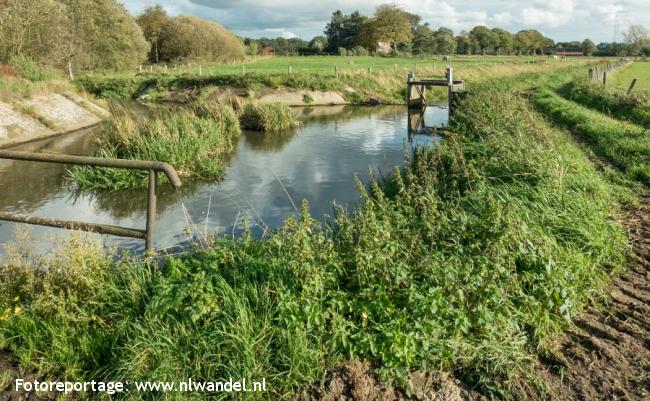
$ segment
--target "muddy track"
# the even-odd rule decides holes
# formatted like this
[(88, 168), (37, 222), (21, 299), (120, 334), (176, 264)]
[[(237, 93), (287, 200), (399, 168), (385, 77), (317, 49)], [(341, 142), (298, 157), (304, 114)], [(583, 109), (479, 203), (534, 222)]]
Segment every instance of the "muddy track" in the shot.
[(590, 307), (576, 322), (577, 327), (560, 338), (557, 351), (550, 360), (545, 360), (540, 369), (540, 375), (548, 388), (552, 400), (650, 400), (650, 191), (640, 198), (640, 207), (628, 209), (620, 221), (629, 231), (633, 253), (626, 272), (611, 282), (608, 302), (601, 311)]

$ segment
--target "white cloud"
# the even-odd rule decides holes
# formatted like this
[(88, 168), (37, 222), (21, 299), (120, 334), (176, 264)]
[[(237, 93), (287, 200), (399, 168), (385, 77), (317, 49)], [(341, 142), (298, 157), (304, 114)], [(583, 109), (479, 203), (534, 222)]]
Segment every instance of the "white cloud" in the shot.
[(420, 15), (424, 23), (428, 22), (434, 27), (446, 26), (457, 32), (470, 29), (476, 25), (498, 26), (514, 32), (527, 28), (534, 28), (555, 39), (564, 41), (589, 37), (597, 41), (612, 41), (615, 15), (620, 30), (634, 23), (650, 24), (650, 0), (467, 0), (459, 3), (449, 0), (341, 0), (300, 2), (293, 0), (122, 0), (131, 12), (139, 12), (145, 7), (158, 3), (162, 5), (172, 14), (190, 14), (218, 21), (243, 36), (255, 37), (277, 35), (294, 35), (307, 39), (322, 33), (332, 13), (338, 9), (346, 13), (358, 10), (367, 15), (372, 14), (378, 5), (393, 2), (408, 11)]

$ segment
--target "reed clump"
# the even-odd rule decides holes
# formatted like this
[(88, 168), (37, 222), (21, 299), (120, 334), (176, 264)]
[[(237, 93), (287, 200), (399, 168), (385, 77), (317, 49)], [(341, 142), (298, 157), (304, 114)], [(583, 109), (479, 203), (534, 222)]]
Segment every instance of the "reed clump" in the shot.
[[(197, 102), (187, 107), (178, 109), (166, 108), (157, 109), (145, 118), (141, 116), (136, 116), (122, 109), (114, 110), (112, 119), (106, 127), (98, 142), (99, 149), (95, 156), (112, 158), (161, 161), (172, 164), (182, 178), (207, 179), (219, 179), (223, 177), (227, 160), (234, 150), (241, 132), (237, 116), (231, 106), (224, 103)], [(106, 168), (75, 167), (70, 172), (70, 176), (81, 189), (119, 189), (147, 185), (147, 172)]]
[(281, 103), (270, 103), (248, 102), (243, 107), (240, 113), (240, 119), (242, 127), (246, 129), (257, 130), (265, 132), (272, 132), (285, 131), (300, 125), (297, 115), (292, 111), (290, 107)]

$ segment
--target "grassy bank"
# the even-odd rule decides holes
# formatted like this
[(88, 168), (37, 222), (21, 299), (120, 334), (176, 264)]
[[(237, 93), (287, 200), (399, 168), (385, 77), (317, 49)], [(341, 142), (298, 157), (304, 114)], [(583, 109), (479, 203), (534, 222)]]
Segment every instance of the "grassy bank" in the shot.
[[(202, 93), (211, 91), (215, 88), (227, 88), (233, 90), (233, 94), (239, 96), (253, 96), (258, 92), (285, 90), (307, 89), (317, 91), (334, 91), (342, 93), (349, 103), (363, 104), (373, 99), (388, 104), (404, 104), (406, 95), (405, 83), (407, 74), (412, 68), (399, 67), (397, 70), (389, 69), (370, 71), (363, 69), (347, 72), (341, 70), (338, 77), (334, 76), (334, 71), (322, 72), (266, 73), (262, 72), (246, 73), (223, 72), (216, 70), (211, 73), (207, 71), (200, 76), (197, 71), (148, 73), (90, 74), (78, 78), (75, 82), (79, 87), (97, 96), (122, 100), (134, 98), (139, 98), (151, 101), (176, 99), (178, 93), (191, 92), (191, 97), (201, 97)], [(551, 72), (565, 69), (569, 66), (588, 62), (584, 60), (560, 62), (549, 60), (540, 60), (533, 64), (518, 63), (494, 64), (468, 63), (454, 64), (455, 79), (463, 79), (473, 83), (500, 76), (512, 76), (532, 72)], [(432, 62), (415, 70), (416, 76), (444, 76), (446, 65), (439, 63), (435, 69)], [(443, 91), (429, 91), (430, 96), (444, 98), (447, 94)]]
[[(115, 110), (111, 121), (104, 129), (104, 134), (99, 137), (99, 149), (96, 156), (112, 158), (161, 161), (172, 164), (182, 178), (217, 179), (223, 176), (227, 159), (236, 146), (240, 128), (238, 117), (229, 104), (201, 102), (182, 109), (172, 109), (164, 108), (155, 110), (151, 116), (135, 116), (124, 110)], [(81, 189), (119, 189), (146, 185), (148, 172), (108, 168), (76, 167), (69, 171), (71, 177)]]
[(650, 129), (650, 92), (634, 92), (629, 95), (622, 91), (618, 91), (607, 89), (599, 83), (583, 79), (572, 81), (560, 88), (559, 92), (564, 97), (585, 106), (596, 110), (605, 114), (610, 115), (622, 120), (627, 120), (644, 126)]
[(9, 63), (0, 66), (0, 101), (11, 103), (33, 97), (34, 95), (46, 93), (62, 93), (68, 91), (74, 91), (75, 87), (66, 79), (61, 72), (52, 68), (40, 65), (25, 56), (16, 56), (12, 57)]
[[(338, 213), (335, 224), (322, 226), (310, 218), (306, 204), (299, 219), (290, 219), (268, 239), (219, 239), (212, 245), (187, 256), (164, 258), (163, 263), (115, 262), (96, 247), (73, 247), (54, 254), (55, 262), (46, 262), (17, 251), (0, 271), (0, 348), (10, 350), (24, 368), (33, 368), (54, 378), (110, 380), (217, 380), (232, 377), (267, 378), (270, 393), (240, 393), (240, 399), (278, 399), (285, 394), (296, 394), (307, 383), (319, 380), (336, 361), (356, 357), (371, 360), (384, 376), (403, 384), (413, 370), (448, 370), (493, 395), (522, 395), (532, 390), (529, 368), (539, 352), (548, 352), (553, 338), (590, 302), (599, 298), (611, 271), (623, 266), (626, 242), (622, 230), (609, 220), (616, 193), (569, 138), (549, 126), (513, 88), (516, 80), (502, 79), (473, 86), (450, 127), (452, 134), (436, 148), (418, 149), (408, 166), (383, 180), (359, 186), (361, 204), (353, 211)], [(150, 394), (168, 399), (205, 399), (202, 393)], [(141, 399), (141, 393), (121, 393), (121, 399)]]
[(616, 120), (598, 112), (579, 105), (569, 100), (564, 99), (549, 89), (542, 89), (536, 95), (533, 100), (538, 109), (555, 122), (567, 128), (578, 137), (587, 142), (598, 156), (607, 158), (611, 162), (625, 172), (628, 177), (650, 186), (650, 136), (647, 129), (634, 124)]

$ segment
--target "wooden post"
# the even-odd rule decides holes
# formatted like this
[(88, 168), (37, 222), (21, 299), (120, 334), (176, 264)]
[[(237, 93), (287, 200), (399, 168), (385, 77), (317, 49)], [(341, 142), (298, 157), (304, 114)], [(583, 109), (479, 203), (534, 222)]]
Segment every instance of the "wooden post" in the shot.
[(370, 75), (372, 72), (372, 68), (370, 67), (368, 67), (368, 74)]
[(150, 72), (153, 72), (153, 65), (150, 65)]
[(68, 60), (68, 71), (70, 80), (73, 81), (74, 79), (74, 77), (72, 67), (71, 60)]
[(245, 70), (245, 65), (242, 65), (242, 75), (245, 75), (246, 71)]
[(604, 71), (603, 74), (603, 85), (606, 85), (607, 81), (607, 71)]
[(199, 65), (199, 74), (201, 77), (202, 73), (202, 67), (203, 66)]
[(292, 66), (288, 66), (288, 74), (291, 75), (292, 73)]
[(339, 77), (338, 67), (336, 66), (334, 66), (335, 76), (336, 78), (340, 78)]
[(446, 70), (446, 75), (448, 87), (448, 112), (450, 116), (453, 114), (454, 101), (453, 88), (453, 68), (449, 66)]
[(589, 68), (589, 79), (593, 80), (593, 76), (594, 74), (593, 75), (593, 71), (594, 73), (593, 68)]
[(635, 77), (631, 82), (631, 83), (627, 91), (627, 95), (630, 95), (637, 81), (637, 80)]
[(139, 72), (142, 73), (142, 64), (140, 64), (139, 67)]

